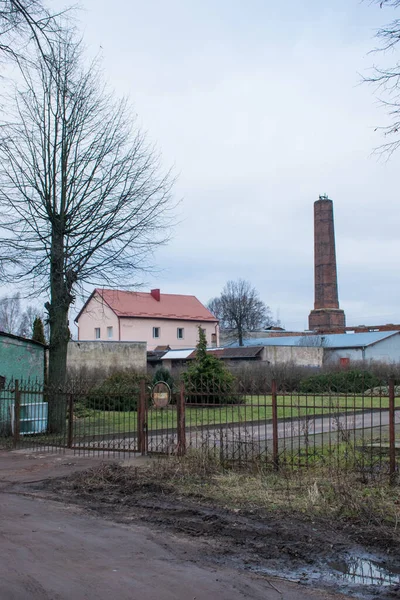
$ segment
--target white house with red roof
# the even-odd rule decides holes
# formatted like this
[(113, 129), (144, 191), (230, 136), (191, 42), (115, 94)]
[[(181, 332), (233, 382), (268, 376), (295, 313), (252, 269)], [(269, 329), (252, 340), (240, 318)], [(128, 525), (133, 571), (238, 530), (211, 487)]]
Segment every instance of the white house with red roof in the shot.
[(149, 293), (104, 289), (97, 288), (92, 293), (75, 320), (78, 327), (78, 341), (147, 341), (147, 350), (153, 350), (159, 346), (168, 346), (172, 349), (187, 348), (194, 348), (198, 340), (198, 326), (204, 328), (208, 346), (219, 346), (219, 332), (218, 321), (214, 315), (194, 296), (171, 294), (162, 294), (159, 289), (154, 289)]

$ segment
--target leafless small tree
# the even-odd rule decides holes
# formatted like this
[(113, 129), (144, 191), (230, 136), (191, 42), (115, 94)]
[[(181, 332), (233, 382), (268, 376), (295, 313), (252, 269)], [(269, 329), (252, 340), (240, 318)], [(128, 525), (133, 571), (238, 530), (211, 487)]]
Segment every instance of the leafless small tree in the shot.
[(5, 296), (0, 299), (0, 330), (6, 333), (15, 334), (19, 334), (19, 329), (21, 317), (21, 309), (20, 294), (17, 293), (10, 296)]
[(40, 318), (44, 325), (44, 329), (45, 337), (48, 338), (49, 331), (48, 330), (48, 325), (46, 322), (44, 311), (36, 306), (32, 305), (28, 305), (21, 315), (18, 330), (18, 335), (28, 338), (32, 338), (33, 332), (33, 328), (34, 322), (36, 318)]
[(243, 346), (243, 339), (246, 332), (253, 331), (274, 324), (271, 311), (259, 297), (257, 290), (247, 281), (240, 279), (236, 281), (228, 281), (222, 291), (221, 296), (213, 299), (208, 304), (208, 308), (220, 321), (221, 328), (226, 329), (231, 329), (237, 338), (240, 346)]
[(32, 338), (34, 319), (38, 317), (44, 320), (44, 311), (33, 305), (27, 305), (24, 311), (22, 310), (21, 303), (21, 296), (19, 292), (12, 295), (0, 298), (0, 331), (29, 338)]
[[(390, 125), (375, 128), (381, 130), (387, 141), (377, 149), (381, 152), (390, 155), (399, 148), (400, 144), (400, 63), (398, 59), (390, 67), (373, 66), (372, 75), (365, 77), (365, 81), (375, 86), (380, 97), (380, 102), (387, 112), (390, 120)], [(383, 53), (390, 50), (395, 51), (400, 39), (400, 19), (396, 18), (385, 26), (378, 29), (376, 35), (379, 45), (373, 52)], [(371, 0), (372, 3), (377, 4), (382, 8), (389, 7), (400, 8), (400, 0)]]
[[(0, 213), (2, 260), (6, 279), (30, 284), (37, 293), (48, 293), (50, 299), (46, 306), (50, 327), (49, 384), (58, 387), (65, 383), (67, 347), (69, 339), (68, 313), (82, 284), (119, 286), (133, 284), (138, 271), (145, 268), (152, 250), (168, 238), (167, 229), (171, 221), (171, 196), (172, 180), (169, 174), (161, 174), (158, 156), (138, 128), (125, 100), (117, 101), (102, 83), (97, 62), (86, 69), (82, 68), (81, 45), (69, 36), (59, 39), (51, 64), (39, 54), (35, 67), (25, 73), (25, 88), (16, 92), (14, 119), (4, 124), (0, 144)], [(62, 423), (55, 424), (53, 419), (52, 429), (56, 430)]]

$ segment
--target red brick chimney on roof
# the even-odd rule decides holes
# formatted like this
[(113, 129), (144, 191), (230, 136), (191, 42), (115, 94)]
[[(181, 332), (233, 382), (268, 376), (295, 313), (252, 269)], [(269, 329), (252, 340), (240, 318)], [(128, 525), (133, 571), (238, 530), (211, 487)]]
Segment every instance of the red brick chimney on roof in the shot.
[(152, 289), (151, 291), (151, 295), (155, 300), (159, 302), (160, 300), (160, 289)]

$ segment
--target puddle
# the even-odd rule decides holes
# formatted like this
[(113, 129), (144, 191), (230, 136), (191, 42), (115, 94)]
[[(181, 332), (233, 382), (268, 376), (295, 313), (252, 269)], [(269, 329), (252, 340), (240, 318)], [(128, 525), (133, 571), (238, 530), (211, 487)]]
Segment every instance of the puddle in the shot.
[(333, 562), (329, 563), (329, 567), (334, 571), (333, 575), (348, 583), (360, 585), (389, 586), (400, 584), (400, 569), (390, 570), (386, 569), (385, 566), (378, 562), (370, 559), (349, 557), (345, 560)]
[(332, 587), (349, 595), (361, 598), (376, 598), (377, 588), (382, 589), (400, 585), (400, 567), (387, 565), (376, 557), (370, 558), (364, 555), (361, 559), (350, 556), (346, 556), (338, 560), (322, 564), (313, 568), (308, 567), (287, 571), (283, 568), (278, 569), (255, 565), (248, 567), (254, 572), (278, 576), (303, 585), (312, 585)]

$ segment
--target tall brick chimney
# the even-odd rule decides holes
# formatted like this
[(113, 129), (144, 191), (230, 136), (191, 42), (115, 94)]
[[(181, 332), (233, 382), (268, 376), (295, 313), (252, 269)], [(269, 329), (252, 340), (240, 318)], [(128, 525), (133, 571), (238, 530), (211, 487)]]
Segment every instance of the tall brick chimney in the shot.
[(333, 202), (326, 196), (320, 196), (318, 201), (314, 202), (314, 265), (315, 295), (314, 309), (309, 314), (309, 329), (320, 332), (343, 332), (345, 325), (345, 312), (339, 308), (335, 243), (333, 208)]

